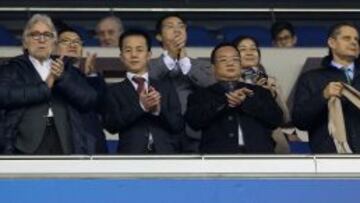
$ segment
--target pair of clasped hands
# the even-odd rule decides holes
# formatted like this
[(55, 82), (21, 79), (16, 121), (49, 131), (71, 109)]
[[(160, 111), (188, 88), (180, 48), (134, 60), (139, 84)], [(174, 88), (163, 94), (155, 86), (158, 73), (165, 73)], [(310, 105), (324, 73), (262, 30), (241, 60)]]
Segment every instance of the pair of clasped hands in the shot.
[(160, 113), (161, 96), (160, 94), (154, 87), (150, 86), (149, 87), (147, 91), (145, 87), (139, 94), (140, 103), (142, 104), (144, 109), (146, 112), (155, 113)]

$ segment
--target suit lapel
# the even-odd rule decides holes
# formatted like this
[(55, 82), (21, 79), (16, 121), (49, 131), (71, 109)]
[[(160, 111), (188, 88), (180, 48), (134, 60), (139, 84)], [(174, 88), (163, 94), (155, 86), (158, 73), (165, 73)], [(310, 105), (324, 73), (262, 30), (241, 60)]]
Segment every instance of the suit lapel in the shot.
[(126, 78), (123, 83), (124, 87), (125, 92), (126, 90), (126, 95), (127, 95), (133, 100), (139, 100), (139, 96), (136, 91), (134, 87), (131, 82), (130, 82), (128, 78)]
[(21, 59), (22, 61), (22, 62), (26, 63), (26, 66), (24, 68), (26, 67), (26, 71), (30, 74), (26, 74), (28, 79), (31, 80), (28, 82), (35, 82), (37, 83), (42, 82), (42, 78), (41, 77), (30, 60), (28, 55), (23, 55)]

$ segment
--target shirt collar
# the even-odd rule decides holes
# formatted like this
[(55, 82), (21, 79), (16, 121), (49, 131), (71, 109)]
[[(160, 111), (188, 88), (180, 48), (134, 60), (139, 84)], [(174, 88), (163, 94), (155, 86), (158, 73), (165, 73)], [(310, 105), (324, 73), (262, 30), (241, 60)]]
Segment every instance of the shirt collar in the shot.
[(148, 72), (145, 73), (141, 75), (136, 74), (131, 72), (127, 72), (126, 75), (127, 78), (132, 82), (133, 82), (132, 79), (135, 75), (137, 77), (142, 77), (144, 78), (146, 83), (148, 83), (149, 77), (149, 76)]
[(35, 58), (30, 55), (29, 54), (29, 58), (33, 65), (38, 67), (41, 66), (49, 66), (51, 62), (50, 58), (43, 61), (42, 65), (39, 60)]
[(353, 62), (350, 64), (346, 66), (343, 65), (338, 63), (333, 60), (331, 61), (331, 65), (337, 68), (337, 69), (342, 70), (345, 68), (345, 69), (349, 69), (353, 72), (354, 70), (354, 66), (355, 68), (354, 62)]
[(168, 53), (169, 52), (165, 50), (163, 53), (163, 60), (166, 66), (169, 70), (171, 70), (175, 67), (178, 60), (176, 58), (175, 60), (171, 57), (170, 56)]

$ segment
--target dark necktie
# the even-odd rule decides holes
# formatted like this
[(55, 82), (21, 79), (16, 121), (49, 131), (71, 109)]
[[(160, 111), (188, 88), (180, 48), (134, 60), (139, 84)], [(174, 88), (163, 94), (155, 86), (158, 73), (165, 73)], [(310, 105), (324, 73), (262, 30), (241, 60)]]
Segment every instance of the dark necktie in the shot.
[(139, 95), (144, 89), (145, 87), (145, 78), (136, 76), (135, 76), (131, 79), (138, 85), (136, 90)]
[(170, 77), (172, 78), (176, 78), (180, 76), (182, 72), (181, 73), (179, 61), (176, 61), (174, 67), (169, 73)]

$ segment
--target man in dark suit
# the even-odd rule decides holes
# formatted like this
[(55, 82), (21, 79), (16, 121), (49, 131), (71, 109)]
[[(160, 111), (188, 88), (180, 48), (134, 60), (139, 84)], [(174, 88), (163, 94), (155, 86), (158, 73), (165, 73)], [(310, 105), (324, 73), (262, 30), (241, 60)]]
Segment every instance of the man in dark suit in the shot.
[(340, 97), (343, 111), (347, 140), (352, 152), (356, 153), (360, 153), (360, 110), (341, 95), (345, 83), (360, 91), (360, 66), (358, 58), (359, 54), (359, 32), (355, 25), (348, 23), (340, 23), (335, 25), (330, 29), (327, 42), (329, 49), (329, 55), (323, 58), (321, 68), (314, 68), (302, 74), (299, 79), (295, 93), (294, 104), (292, 114), (292, 120), (296, 127), (302, 130), (307, 130), (309, 133), (309, 141), (310, 147), (313, 153), (337, 153), (336, 148), (333, 140), (329, 133), (328, 126), (329, 117), (328, 110), (328, 100), (332, 97)]
[(83, 135), (84, 147), (79, 149), (76, 153), (97, 154), (103, 154), (108, 152), (106, 142), (100, 115), (102, 107), (104, 104), (104, 99), (107, 88), (104, 79), (100, 73), (96, 71), (95, 66), (96, 54), (87, 52), (85, 60), (83, 60), (83, 42), (79, 33), (64, 24), (59, 26), (58, 39), (56, 49), (56, 53), (59, 55), (63, 55), (73, 57), (74, 61), (74, 67), (76, 67), (79, 72), (93, 89), (96, 90), (97, 95), (96, 106), (92, 109), (86, 112), (76, 114), (79, 119), (78, 127), (77, 131)]
[(270, 91), (260, 86), (238, 82), (241, 76), (239, 52), (236, 47), (229, 43), (224, 43), (217, 46), (212, 52), (211, 57), (211, 61), (213, 65), (215, 77), (218, 82), (206, 88), (200, 89), (189, 96), (188, 101), (188, 107), (186, 113), (186, 119), (190, 126), (197, 130), (201, 130), (202, 134), (200, 148), (201, 153), (274, 153), (274, 142), (271, 137), (272, 129), (276, 128), (282, 123), (283, 117), (282, 111), (272, 96)]
[(54, 48), (57, 34), (51, 19), (45, 15), (35, 14), (28, 22), (24, 30), (23, 37), (23, 46), (26, 54), (11, 59), (0, 71), (0, 108), (5, 109), (5, 153), (32, 154), (68, 154), (73, 153), (74, 146), (78, 144), (73, 142), (75, 134), (74, 118), (71, 116), (73, 111), (86, 111), (94, 106), (96, 99), (96, 93), (86, 82), (63, 56), (59, 58), (55, 59), (49, 57)]
[(151, 47), (149, 38), (147, 34), (140, 31), (130, 30), (122, 34), (119, 40), (120, 58), (126, 67), (127, 71), (125, 80), (110, 87), (107, 106), (108, 110), (105, 119), (105, 126), (111, 133), (119, 133), (119, 141), (118, 152), (129, 154), (146, 154), (150, 153), (163, 154), (176, 153), (177, 142), (184, 128), (184, 123), (181, 112), (180, 104), (175, 89), (169, 81), (165, 80), (156, 80), (149, 78), (148, 71), (148, 65), (151, 55)]
[[(164, 51), (161, 56), (150, 61), (150, 67), (149, 74), (151, 78), (159, 79), (161, 80), (165, 78), (170, 79), (174, 84), (180, 100), (182, 113), (184, 114), (186, 109), (188, 95), (196, 89), (200, 87), (205, 87), (215, 82), (209, 63), (203, 60), (190, 58), (187, 54), (186, 49), (187, 31), (185, 20), (180, 16), (176, 14), (168, 14), (159, 19), (156, 25), (156, 38), (160, 43)], [(200, 137), (200, 132), (197, 132), (187, 126), (186, 127), (186, 134), (181, 141), (181, 150), (184, 152), (198, 152), (198, 145)]]

